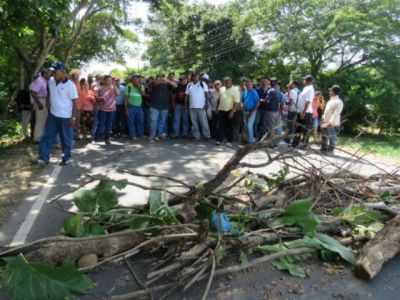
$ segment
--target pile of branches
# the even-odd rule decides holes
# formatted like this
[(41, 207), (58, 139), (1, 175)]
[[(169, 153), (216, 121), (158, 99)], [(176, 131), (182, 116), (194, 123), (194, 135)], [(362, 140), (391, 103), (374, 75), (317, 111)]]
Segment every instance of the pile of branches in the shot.
[[(143, 174), (124, 169), (118, 171), (138, 177), (158, 177), (168, 182), (162, 186), (145, 186), (132, 181), (117, 181), (101, 176), (88, 175), (88, 181), (82, 183), (74, 197), (74, 202), (80, 211), (65, 220), (64, 228), (66, 236), (49, 238), (3, 252), (0, 257), (22, 254), (27, 260), (59, 265), (68, 260), (74, 261), (81, 272), (89, 272), (101, 266), (112, 262), (123, 261), (142, 290), (126, 294), (110, 296), (115, 300), (143, 297), (153, 298), (157, 293), (162, 292), (161, 300), (179, 289), (185, 291), (198, 282), (205, 281), (202, 299), (206, 299), (214, 277), (239, 271), (267, 262), (296, 276), (305, 277), (304, 270), (295, 263), (317, 254), (324, 259), (340, 259), (354, 266), (355, 274), (363, 278), (372, 278), (378, 274), (383, 264), (399, 252), (400, 242), (400, 175), (381, 170), (380, 174), (367, 177), (353, 172), (352, 166), (357, 163), (365, 163), (364, 158), (353, 154), (341, 165), (329, 158), (315, 153), (309, 156), (302, 151), (293, 149), (273, 154), (268, 151), (265, 163), (254, 165), (242, 162), (248, 153), (265, 148), (276, 140), (263, 140), (254, 144), (240, 148), (211, 180), (197, 185), (191, 185), (178, 179), (164, 176)], [(128, 184), (150, 191), (149, 205), (131, 208), (118, 206), (116, 188), (123, 188)], [(158, 262), (149, 269), (145, 278), (139, 278), (132, 264), (134, 257), (142, 252), (162, 254)], [(222, 268), (220, 263), (227, 254), (236, 255), (242, 263)], [(257, 171), (272, 165), (279, 165), (279, 171), (273, 175)], [(94, 190), (80, 190), (84, 185), (96, 181), (101, 181)], [(247, 254), (258, 251), (263, 255), (249, 261)], [(61, 195), (52, 201), (56, 201), (66, 195)]]

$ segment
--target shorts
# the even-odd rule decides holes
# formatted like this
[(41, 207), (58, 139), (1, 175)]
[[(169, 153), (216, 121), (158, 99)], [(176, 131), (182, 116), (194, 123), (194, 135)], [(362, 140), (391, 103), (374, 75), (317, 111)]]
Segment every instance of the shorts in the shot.
[(312, 123), (311, 121), (312, 128), (318, 128), (318, 127), (320, 123), (319, 119), (317, 118), (312, 118)]

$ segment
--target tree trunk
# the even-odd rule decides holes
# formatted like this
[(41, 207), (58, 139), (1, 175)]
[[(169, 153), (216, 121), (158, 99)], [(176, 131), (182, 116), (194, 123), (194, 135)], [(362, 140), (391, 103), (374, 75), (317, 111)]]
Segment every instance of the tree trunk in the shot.
[(385, 227), (375, 235), (375, 237), (365, 244), (358, 257), (355, 264), (355, 275), (364, 279), (372, 279), (379, 273), (384, 263), (394, 257), (400, 250), (400, 214), (387, 223)]

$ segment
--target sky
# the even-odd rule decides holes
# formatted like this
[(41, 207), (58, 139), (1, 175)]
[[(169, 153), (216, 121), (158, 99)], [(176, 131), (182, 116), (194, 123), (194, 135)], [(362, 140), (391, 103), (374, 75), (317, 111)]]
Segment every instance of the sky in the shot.
[[(127, 67), (132, 68), (142, 68), (146, 62), (142, 61), (141, 57), (144, 51), (145, 51), (144, 44), (146, 37), (141, 34), (138, 34), (139, 42), (139, 47), (140, 51), (136, 57), (126, 57), (126, 66), (116, 64), (112, 62), (96, 61), (90, 62), (82, 68), (82, 74), (84, 75), (98, 73), (109, 74), (111, 70), (117, 68), (122, 70)], [(147, 21), (147, 17), (149, 9), (149, 5), (146, 3), (135, 1), (129, 9), (131, 14), (136, 18), (141, 18), (145, 24)], [(232, 0), (205, 0), (205, 1), (215, 5), (224, 4), (229, 2)], [(189, 3), (201, 2), (202, 1), (196, 0), (189, 0)]]

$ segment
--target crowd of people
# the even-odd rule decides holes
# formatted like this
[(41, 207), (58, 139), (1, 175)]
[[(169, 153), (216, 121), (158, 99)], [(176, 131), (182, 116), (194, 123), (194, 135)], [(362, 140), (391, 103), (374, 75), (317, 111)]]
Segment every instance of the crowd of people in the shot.
[[(310, 135), (321, 147), (321, 151), (330, 152), (334, 150), (340, 125), (340, 116), (343, 109), (343, 103), (339, 96), (341, 87), (334, 85), (329, 90), (329, 100), (325, 103), (322, 91), (315, 90), (313, 77), (309, 75), (304, 78), (301, 91), (299, 82), (294, 80), (284, 86), (281, 81), (274, 77), (264, 77), (257, 83), (247, 77), (241, 77), (236, 86), (230, 77), (225, 77), (221, 80), (211, 80), (209, 75), (195, 72), (180, 75), (176, 82), (174, 73), (146, 78), (138, 74), (132, 74), (125, 84), (119, 77), (97, 75), (81, 78), (80, 70), (74, 69), (67, 73), (64, 64), (57, 62), (49, 69), (44, 69), (38, 78), (29, 85), (29, 89), (18, 94), (17, 101), (22, 111), (22, 125), (25, 136), (29, 136), (29, 120), (34, 116), (34, 126), (31, 134), (33, 141), (39, 144), (39, 158), (33, 162), (42, 165), (48, 164), (52, 149), (56, 143), (60, 143), (63, 154), (61, 165), (69, 164), (74, 139), (88, 139), (93, 143), (99, 143), (102, 139), (108, 146), (114, 139), (126, 137), (133, 141), (144, 138), (151, 142), (168, 138), (184, 138), (196, 140), (215, 140), (216, 145), (236, 143), (250, 144), (264, 138), (270, 138), (268, 146), (274, 148), (281, 144), (291, 147), (308, 147)], [(322, 132), (320, 142), (318, 138), (319, 132)]]

